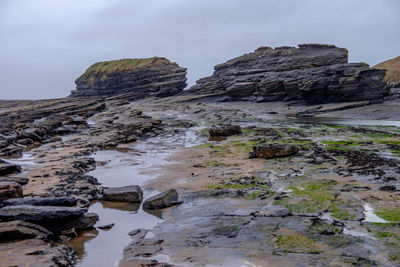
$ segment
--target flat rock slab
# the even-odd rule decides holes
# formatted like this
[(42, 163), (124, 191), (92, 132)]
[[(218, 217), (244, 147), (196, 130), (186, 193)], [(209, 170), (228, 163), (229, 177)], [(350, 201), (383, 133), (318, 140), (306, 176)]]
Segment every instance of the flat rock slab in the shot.
[(28, 178), (13, 176), (3, 176), (5, 177), (0, 177), (0, 182), (15, 182), (23, 186), (24, 185), (28, 184), (29, 183), (29, 179)]
[(150, 210), (157, 209), (161, 209), (169, 207), (178, 204), (182, 203), (178, 201), (178, 194), (176, 190), (175, 189), (171, 189), (156, 195), (148, 199), (143, 202), (143, 208), (146, 209)]
[(23, 190), (20, 184), (19, 184), (15, 182), (0, 182), (0, 202), (4, 200), (6, 200), (10, 198), (22, 198), (23, 196)]
[(108, 188), (103, 189), (103, 200), (119, 202), (141, 203), (143, 199), (143, 192), (139, 186), (135, 185), (130, 185), (130, 186)]
[(300, 151), (297, 147), (289, 145), (279, 144), (269, 144), (267, 145), (257, 146), (253, 147), (253, 152), (250, 152), (250, 158), (260, 158), (269, 159), (283, 157), (291, 156), (296, 154)]
[(85, 209), (72, 207), (66, 207), (44, 206), (22, 205), (16, 206), (7, 206), (0, 209), (0, 219), (3, 221), (22, 220), (32, 222), (48, 222), (66, 219), (73, 217), (79, 217), (83, 216), (86, 211)]
[(22, 205), (43, 206), (58, 206), (71, 207), (76, 205), (78, 200), (72, 197), (51, 197), (47, 198), (35, 197), (36, 198), (29, 197), (25, 197), (27, 198), (23, 198), (9, 199), (3, 202), (4, 207), (5, 206), (15, 206)]
[(15, 240), (20, 240), (34, 238), (41, 239), (45, 239), (52, 234), (51, 232), (42, 227), (38, 225), (27, 222), (21, 221), (12, 221), (8, 222), (4, 222), (0, 223), (0, 242), (3, 242)]

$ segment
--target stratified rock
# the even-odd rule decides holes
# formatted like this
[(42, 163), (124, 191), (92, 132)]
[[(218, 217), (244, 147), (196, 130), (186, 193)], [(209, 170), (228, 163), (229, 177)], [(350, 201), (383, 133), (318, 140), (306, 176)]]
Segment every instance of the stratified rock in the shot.
[(28, 178), (13, 176), (3, 176), (5, 177), (0, 177), (0, 182), (15, 182), (23, 186), (24, 185), (28, 184), (29, 183), (29, 179)]
[(83, 216), (86, 211), (85, 209), (69, 207), (43, 206), (22, 205), (18, 206), (7, 206), (0, 209), (0, 221), (8, 221), (21, 220), (37, 224), (41, 226), (54, 233), (57, 233), (63, 230), (68, 229), (68, 222), (73, 221), (79, 220)]
[(76, 205), (78, 200), (72, 197), (51, 197), (45, 198), (37, 197), (31, 198), (33, 197), (24, 197), (26, 198), (10, 199), (7, 200), (2, 203), (5, 206), (27, 205), (38, 206), (66, 206), (71, 207)]
[(397, 57), (386, 61), (385, 61), (374, 66), (374, 68), (378, 69), (382, 69), (386, 70), (386, 74), (383, 80), (389, 83), (400, 83), (400, 56)]
[(134, 93), (137, 98), (142, 98), (148, 96), (153, 96), (164, 97), (174, 95), (182, 91), (186, 86), (186, 69), (179, 67), (178, 63), (170, 62), (167, 58), (152, 57), (154, 58), (136, 59), (125, 59), (112, 61), (100, 62), (94, 64), (85, 71), (75, 82), (77, 86), (76, 90), (72, 91), (70, 96), (74, 97), (89, 96), (97, 96), (106, 97), (129, 93)]
[(3, 176), (14, 173), (17, 173), (21, 171), (21, 167), (19, 165), (8, 163), (2, 160), (0, 160), (0, 176)]
[(53, 234), (44, 228), (38, 225), (22, 221), (11, 221), (9, 222), (4, 222), (0, 223), (0, 242), (4, 242), (14, 240), (20, 240), (33, 238), (44, 239)]
[(148, 199), (143, 202), (143, 208), (148, 210), (161, 209), (169, 207), (178, 204), (182, 203), (178, 201), (178, 194), (176, 190), (174, 189), (170, 189), (154, 196)]
[(383, 80), (386, 71), (369, 68), (366, 63), (348, 63), (348, 53), (346, 49), (338, 48), (332, 45), (307, 44), (297, 47), (279, 47), (274, 49), (269, 47), (261, 47), (253, 52), (233, 59), (214, 67), (215, 71), (212, 76), (198, 80), (196, 85), (190, 88), (185, 94), (213, 94), (225, 96), (227, 101), (246, 100), (261, 102), (268, 101), (300, 100), (310, 104), (323, 103), (360, 101), (369, 100), (374, 101), (382, 99), (388, 94), (388, 87)]
[(130, 185), (132, 186), (117, 187), (109, 188), (105, 188), (103, 191), (103, 200), (120, 202), (141, 203), (143, 199), (143, 193), (140, 187), (136, 185)]
[(209, 129), (209, 135), (212, 137), (219, 137), (223, 136), (223, 137), (240, 134), (242, 133), (241, 127), (236, 125), (222, 125), (224, 126), (213, 127)]
[(22, 198), (23, 196), (23, 190), (20, 184), (13, 182), (0, 182), (0, 202), (6, 200), (10, 198)]
[(253, 147), (253, 152), (250, 152), (250, 158), (260, 158), (269, 159), (289, 156), (297, 154), (300, 151), (297, 147), (289, 145), (279, 144), (266, 144), (268, 145), (257, 146)]

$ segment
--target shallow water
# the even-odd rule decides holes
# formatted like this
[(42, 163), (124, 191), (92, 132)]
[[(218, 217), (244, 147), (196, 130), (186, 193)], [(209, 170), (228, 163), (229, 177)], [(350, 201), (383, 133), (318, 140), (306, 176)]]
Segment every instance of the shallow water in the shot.
[(400, 121), (384, 120), (371, 120), (363, 119), (345, 118), (323, 117), (288, 117), (287, 120), (290, 121), (303, 123), (322, 124), (340, 125), (357, 126), (393, 126), (400, 127)]
[[(102, 186), (114, 187), (130, 185), (137, 185), (141, 186), (152, 179), (157, 178), (157, 173), (161, 173), (161, 168), (173, 163), (167, 159), (173, 153), (185, 147), (193, 146), (205, 142), (199, 133), (202, 127), (194, 127), (181, 134), (170, 135), (151, 138), (144, 142), (139, 142), (123, 151), (111, 150), (105, 150), (96, 152), (93, 156), (97, 162), (103, 162), (104, 166), (99, 164), (95, 170), (88, 173), (98, 179)], [(90, 207), (89, 212), (93, 212), (99, 215), (99, 221), (95, 227), (112, 223), (116, 223), (110, 230), (106, 231), (98, 229), (81, 233), (78, 237), (70, 240), (66, 243), (73, 247), (79, 256), (79, 261), (77, 265), (86, 267), (117, 266), (123, 255), (123, 249), (129, 244), (130, 240), (129, 232), (135, 229), (142, 228), (150, 230), (155, 227), (158, 223), (162, 222), (162, 218), (157, 214), (151, 214), (144, 211), (141, 207), (126, 203), (104, 202), (99, 201)], [(159, 192), (144, 190), (144, 199), (145, 199)], [(165, 255), (156, 255), (164, 261), (168, 259)], [(150, 231), (147, 235), (151, 235)]]

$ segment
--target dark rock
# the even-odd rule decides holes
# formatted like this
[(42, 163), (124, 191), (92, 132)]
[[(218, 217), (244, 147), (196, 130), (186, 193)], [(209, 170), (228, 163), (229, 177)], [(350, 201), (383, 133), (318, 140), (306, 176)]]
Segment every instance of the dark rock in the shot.
[(93, 228), (99, 219), (99, 216), (95, 213), (87, 213), (83, 216), (81, 217), (77, 220), (69, 222), (68, 226), (74, 227), (75, 230), (79, 232), (80, 231), (89, 229)]
[(296, 154), (300, 151), (297, 147), (289, 145), (279, 144), (269, 144), (265, 145), (257, 146), (253, 147), (253, 152), (250, 152), (250, 158), (259, 158), (270, 159), (274, 158), (291, 156)]
[(0, 201), (2, 201), (6, 200), (10, 198), (22, 198), (23, 196), (23, 190), (20, 184), (19, 184), (15, 182), (0, 182)]
[(22, 221), (11, 221), (9, 222), (4, 222), (0, 223), (0, 242), (3, 242), (17, 240), (28, 239), (32, 238), (45, 239), (53, 234), (44, 228), (38, 225)]
[(114, 223), (110, 223), (112, 224), (103, 225), (96, 227), (103, 230), (109, 230), (116, 224)]
[(38, 206), (64, 206), (71, 207), (76, 205), (78, 200), (72, 197), (51, 197), (45, 198), (37, 197), (31, 198), (33, 197), (24, 197), (26, 198), (9, 199), (1, 203), (5, 206), (27, 205)]
[(241, 127), (240, 126), (230, 125), (224, 125), (226, 126), (213, 127), (209, 129), (209, 135), (212, 137), (228, 136), (240, 134), (242, 133)]
[(71, 221), (76, 220), (83, 216), (86, 211), (85, 209), (69, 207), (43, 206), (22, 205), (18, 206), (7, 206), (0, 209), (0, 221), (8, 221), (21, 220), (37, 224), (47, 229), (54, 233), (57, 233), (61, 231), (69, 228), (67, 222)]
[(0, 176), (3, 176), (14, 173), (17, 173), (21, 171), (21, 166), (14, 164), (8, 163), (2, 160), (0, 160)]
[(387, 186), (383, 186), (379, 187), (379, 190), (382, 191), (386, 191), (391, 192), (400, 191), (400, 190), (397, 190), (397, 186), (395, 185), (385, 185)]
[(29, 183), (29, 179), (28, 178), (13, 176), (6, 176), (4, 177), (0, 177), (0, 182), (15, 182), (21, 185), (21, 186), (25, 185)]
[(103, 200), (120, 202), (141, 203), (143, 199), (143, 193), (140, 187), (136, 185), (133, 185), (129, 186), (119, 187), (109, 188), (105, 188), (103, 191)]
[(310, 104), (340, 102), (362, 101), (366, 100), (375, 101), (384, 98), (389, 92), (389, 88), (383, 80), (386, 71), (370, 68), (366, 63), (348, 63), (348, 53), (346, 49), (338, 48), (332, 45), (307, 44), (297, 47), (279, 47), (274, 49), (269, 47), (261, 47), (253, 52), (230, 60), (214, 67), (215, 71), (212, 76), (198, 80), (196, 85), (183, 93), (188, 94), (213, 94), (226, 95), (229, 100), (246, 100), (258, 102), (290, 100), (300, 100)]
[(156, 195), (148, 199), (143, 202), (143, 208), (146, 209), (150, 210), (157, 209), (161, 209), (169, 207), (178, 204), (182, 203), (178, 201), (178, 194), (176, 190), (175, 189), (171, 189)]
[(132, 98), (142, 98), (148, 96), (153, 96), (164, 97), (174, 95), (182, 91), (186, 86), (186, 69), (179, 67), (179, 65), (171, 62), (165, 58), (154, 57), (145, 59), (126, 59), (104, 62), (98, 62), (87, 69), (75, 82), (77, 86), (76, 90), (72, 91), (70, 96), (74, 97), (91, 96), (99, 96), (106, 97), (124, 94), (133, 94)]

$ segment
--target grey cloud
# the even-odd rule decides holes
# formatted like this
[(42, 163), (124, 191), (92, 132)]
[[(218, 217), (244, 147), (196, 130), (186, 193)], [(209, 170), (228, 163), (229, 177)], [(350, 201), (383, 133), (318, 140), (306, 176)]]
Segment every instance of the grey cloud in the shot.
[(165, 56), (188, 68), (189, 83), (193, 84), (195, 80), (212, 73), (214, 65), (253, 50), (260, 46), (296, 45), (300, 43), (330, 43), (350, 49), (350, 61), (362, 61), (373, 65), (379, 62), (399, 55), (400, 26), (400, 2), (396, 0), (338, 0), (334, 1), (322, 0), (217, 0), (89, 0), (81, 1), (61, 0), (57, 1), (47, 0), (0, 0), (0, 99), (9, 98), (39, 98), (62, 97), (68, 94), (74, 87), (74, 81), (88, 66), (97, 61), (117, 59), (127, 57)]

